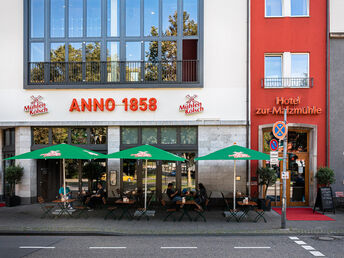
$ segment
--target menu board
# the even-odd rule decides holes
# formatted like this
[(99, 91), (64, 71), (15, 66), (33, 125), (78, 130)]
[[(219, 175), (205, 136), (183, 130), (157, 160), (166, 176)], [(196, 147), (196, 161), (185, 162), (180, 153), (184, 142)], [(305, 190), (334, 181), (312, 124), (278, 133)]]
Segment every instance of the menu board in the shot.
[(317, 206), (323, 213), (326, 211), (332, 211), (335, 213), (334, 203), (333, 200), (332, 189), (329, 187), (321, 187), (323, 188), (319, 188), (318, 191), (317, 195), (316, 202), (313, 209), (313, 214)]

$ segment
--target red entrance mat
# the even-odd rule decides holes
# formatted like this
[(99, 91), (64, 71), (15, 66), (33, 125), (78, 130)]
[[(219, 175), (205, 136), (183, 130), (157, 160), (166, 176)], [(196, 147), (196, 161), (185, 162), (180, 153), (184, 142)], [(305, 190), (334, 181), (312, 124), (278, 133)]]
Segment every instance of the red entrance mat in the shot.
[(0, 203), (0, 207), (5, 207), (5, 203)]
[[(286, 214), (287, 220), (294, 221), (334, 221), (336, 220), (329, 217), (318, 212), (313, 213), (313, 209), (311, 208), (287, 208), (287, 210)], [(276, 212), (281, 215), (281, 208), (271, 208)]]

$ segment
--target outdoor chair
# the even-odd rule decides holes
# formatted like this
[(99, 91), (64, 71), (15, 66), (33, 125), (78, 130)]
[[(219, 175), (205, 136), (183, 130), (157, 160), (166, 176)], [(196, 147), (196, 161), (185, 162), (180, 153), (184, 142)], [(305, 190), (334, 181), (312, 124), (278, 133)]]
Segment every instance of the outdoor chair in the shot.
[(48, 204), (44, 201), (43, 197), (39, 196), (38, 197), (38, 201), (43, 212), (42, 216), (40, 217), (42, 218), (49, 217), (53, 217), (52, 210), (55, 206), (53, 205), (46, 205)]
[(114, 220), (115, 219), (116, 219), (115, 211), (116, 211), (118, 207), (116, 206), (109, 206), (108, 205), (107, 210), (108, 211), (104, 218), (105, 221), (109, 216), (112, 216)]
[(203, 205), (200, 206), (202, 206), (202, 210), (197, 209), (193, 210), (197, 213), (197, 215), (194, 220), (194, 221), (198, 221), (198, 218), (201, 218), (205, 221), (203, 222), (207, 222), (205, 217), (204, 214), (206, 210), (207, 212), (207, 209), (209, 202), (210, 199), (208, 197)]
[(148, 221), (149, 219), (149, 217), (146, 212), (150, 208), (154, 194), (154, 191), (153, 191), (147, 195), (147, 200), (146, 211), (141, 207), (137, 208), (137, 211), (141, 212), (141, 216), (140, 214), (137, 219), (140, 220), (144, 215)]
[(176, 207), (170, 207), (166, 201), (162, 199), (161, 201), (161, 205), (166, 209), (167, 214), (164, 218), (163, 220), (164, 222), (168, 220), (167, 219), (171, 216), (172, 216), (174, 223), (176, 220), (176, 219), (174, 215), (177, 211)]
[(228, 211), (230, 210), (230, 207), (226, 198), (225, 198), (223, 193), (221, 191), (222, 198), (225, 204), (225, 210)]
[(74, 206), (75, 211), (73, 215), (73, 217), (78, 218), (82, 217), (84, 214), (84, 218), (87, 219), (88, 217), (88, 210), (87, 206), (83, 205), (78, 205), (80, 206)]
[(258, 222), (261, 218), (263, 219), (265, 223), (267, 222), (264, 216), (265, 211), (262, 209), (260, 209), (256, 208), (255, 211), (257, 214), (257, 215), (254, 220), (254, 222)]

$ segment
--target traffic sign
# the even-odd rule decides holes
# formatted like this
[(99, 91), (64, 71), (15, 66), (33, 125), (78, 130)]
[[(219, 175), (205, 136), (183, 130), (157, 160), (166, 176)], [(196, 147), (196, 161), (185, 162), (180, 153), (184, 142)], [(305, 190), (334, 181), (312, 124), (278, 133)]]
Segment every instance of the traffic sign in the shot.
[(275, 139), (273, 139), (271, 140), (269, 146), (270, 144), (270, 149), (273, 151), (277, 151), (279, 146), (279, 144), (277, 140)]
[(289, 173), (287, 170), (286, 172), (282, 172), (282, 179), (289, 179)]
[(271, 151), (270, 154), (270, 165), (278, 165), (279, 163), (278, 156), (278, 152), (276, 151)]
[(283, 140), (287, 134), (287, 128), (286, 124), (282, 121), (279, 121), (274, 124), (273, 129), (272, 131), (274, 136), (278, 139)]

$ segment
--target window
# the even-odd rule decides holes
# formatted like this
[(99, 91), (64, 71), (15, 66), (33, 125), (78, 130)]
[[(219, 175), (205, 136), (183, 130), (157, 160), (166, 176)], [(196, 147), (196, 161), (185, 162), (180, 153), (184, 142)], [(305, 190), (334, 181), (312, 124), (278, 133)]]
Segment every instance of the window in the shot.
[(302, 16), (309, 16), (309, 0), (265, 0), (265, 17), (287, 17), (289, 16), (293, 17)]
[(313, 86), (313, 79), (309, 75), (309, 53), (292, 53), (287, 52), (279, 54), (265, 54), (265, 75), (263, 83), (265, 88), (289, 87), (296, 88), (307, 88)]
[(203, 79), (199, 76), (201, 68), (199, 58), (202, 48), (199, 24), (203, 18), (200, 8), (205, 0), (69, 0), (24, 0), (27, 19), (24, 24), (30, 24), (25, 37), (28, 42), (25, 71), (26, 76), (24, 87), (30, 89), (46, 87), (51, 88), (76, 88), (124, 87), (145, 87), (181, 87), (177, 84), (185, 84), (185, 87), (200, 87)]

